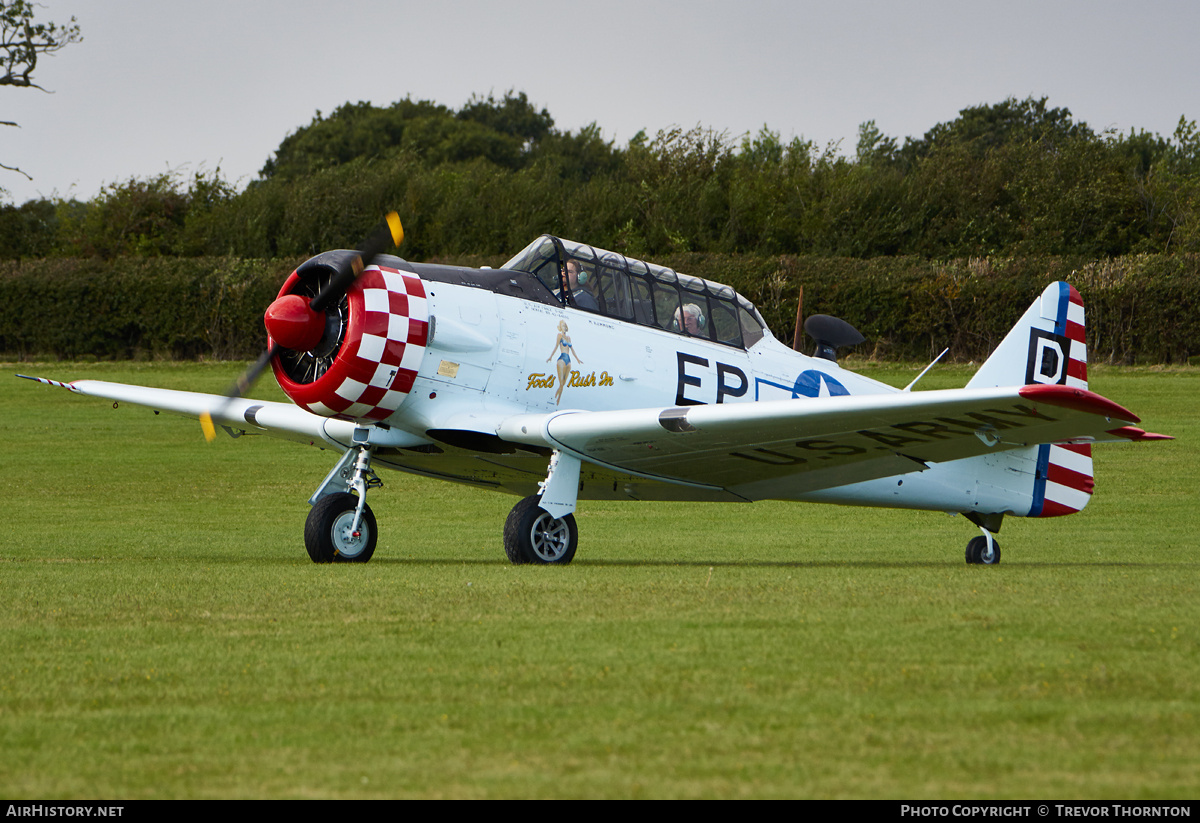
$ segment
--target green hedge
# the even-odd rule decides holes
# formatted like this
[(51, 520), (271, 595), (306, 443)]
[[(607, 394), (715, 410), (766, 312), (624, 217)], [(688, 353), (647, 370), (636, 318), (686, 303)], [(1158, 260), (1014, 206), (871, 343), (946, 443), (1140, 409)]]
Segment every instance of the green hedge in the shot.
[(0, 352), (10, 358), (55, 356), (61, 358), (141, 359), (246, 358), (254, 356), (264, 345), (262, 314), (297, 261), (270, 261), (227, 258), (125, 258), (108, 261), (70, 258), (0, 263)]
[(928, 360), (950, 346), (950, 358), (962, 362), (986, 358), (1032, 301), (1051, 282), (1064, 279), (1078, 288), (1087, 309), (1087, 332), (1091, 362), (1136, 363), (1180, 363), (1200, 353), (1200, 255), (1138, 255), (1095, 261), (1062, 257), (978, 259), (934, 261), (913, 257), (860, 259), (816, 257), (766, 257), (691, 254), (658, 260), (680, 271), (727, 283), (756, 303), (777, 338), (791, 342), (801, 286), (804, 316), (821, 313), (839, 316), (856, 326), (868, 340), (858, 350), (879, 359)]
[[(683, 272), (729, 284), (756, 303), (778, 338), (790, 342), (801, 286), (805, 316), (821, 312), (842, 317), (860, 329), (869, 341), (858, 350), (880, 359), (927, 360), (948, 346), (955, 361), (979, 360), (987, 356), (1046, 283), (1065, 278), (1079, 289), (1087, 307), (1087, 330), (1092, 362), (1143, 363), (1182, 362), (1200, 353), (1200, 257), (1193, 255), (1138, 255), (1095, 261), (1067, 258), (990, 258), (938, 262), (915, 257), (859, 259), (848, 258), (696, 254), (669, 255), (657, 261)], [(261, 314), (298, 260), (258, 260), (231, 258), (125, 258), (108, 261), (96, 259), (50, 259), (0, 263), (0, 355), (10, 360), (36, 357), (124, 359), (237, 359), (257, 356), (264, 343)], [(436, 261), (470, 265), (500, 265), (501, 259), (475, 256)]]

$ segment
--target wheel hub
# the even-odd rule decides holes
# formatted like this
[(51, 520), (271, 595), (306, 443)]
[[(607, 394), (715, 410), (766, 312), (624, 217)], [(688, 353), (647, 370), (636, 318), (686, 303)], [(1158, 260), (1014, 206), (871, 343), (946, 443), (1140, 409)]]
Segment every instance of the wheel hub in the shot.
[(350, 558), (355, 557), (363, 551), (367, 542), (364, 535), (365, 525), (361, 524), (358, 530), (352, 530), (356, 512), (352, 509), (343, 513), (336, 518), (331, 532), (334, 545), (336, 550), (339, 555)]
[(569, 543), (570, 538), (569, 531), (565, 520), (553, 518), (550, 514), (544, 512), (534, 522), (531, 532), (531, 542), (534, 553), (541, 559), (548, 563), (553, 562), (563, 555)]

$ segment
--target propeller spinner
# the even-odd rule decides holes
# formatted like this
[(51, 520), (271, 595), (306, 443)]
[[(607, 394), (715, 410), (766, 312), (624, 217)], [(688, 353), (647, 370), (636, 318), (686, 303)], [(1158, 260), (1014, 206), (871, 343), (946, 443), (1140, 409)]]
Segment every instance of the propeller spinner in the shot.
[(311, 351), (321, 341), (325, 328), (325, 319), (322, 314), (312, 310), (310, 299), (296, 294), (289, 294), (278, 298), (269, 306), (264, 316), (264, 323), (270, 338), (281, 346), (296, 351)]
[[(221, 412), (229, 401), (243, 396), (256, 381), (272, 359), (284, 349), (296, 352), (309, 352), (320, 344), (326, 329), (325, 309), (339, 304), (352, 284), (376, 256), (392, 246), (399, 246), (403, 240), (403, 228), (397, 213), (391, 212), (386, 215), (384, 224), (364, 240), (353, 257), (340, 266), (318, 294), (312, 298), (291, 294), (281, 296), (273, 302), (264, 315), (264, 322), (271, 341), (267, 349), (227, 391), (223, 404), (216, 411)], [(206, 441), (215, 440), (215, 429), (211, 412), (200, 416), (201, 425)]]

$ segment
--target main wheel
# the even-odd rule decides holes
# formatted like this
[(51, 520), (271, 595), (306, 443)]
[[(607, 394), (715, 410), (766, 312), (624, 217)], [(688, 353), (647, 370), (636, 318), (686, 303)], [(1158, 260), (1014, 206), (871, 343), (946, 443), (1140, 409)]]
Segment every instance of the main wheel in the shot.
[(1000, 563), (1000, 546), (993, 536), (990, 552), (987, 539), (982, 535), (969, 541), (966, 548), (966, 563), (971, 564), (978, 564), (993, 565)]
[(344, 492), (324, 496), (312, 507), (306, 521), (304, 534), (306, 550), (314, 563), (347, 562), (366, 563), (371, 557), (376, 547), (377, 535), (376, 520), (369, 506), (364, 506), (357, 533), (351, 531), (358, 500), (356, 496)]
[(540, 506), (540, 495), (523, 498), (511, 511), (504, 526), (504, 544), (506, 555), (513, 564), (569, 564), (577, 551), (578, 531), (573, 514), (569, 514), (562, 518), (554, 518)]

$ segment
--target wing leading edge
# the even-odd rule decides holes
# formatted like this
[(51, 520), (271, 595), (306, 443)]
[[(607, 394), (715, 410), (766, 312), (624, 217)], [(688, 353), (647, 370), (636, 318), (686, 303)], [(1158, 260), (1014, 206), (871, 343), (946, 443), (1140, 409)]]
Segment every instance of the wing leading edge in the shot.
[[(202, 414), (210, 413), (214, 422), (235, 436), (243, 433), (268, 435), (306, 444), (347, 448), (352, 443), (355, 426), (353, 422), (318, 416), (289, 403), (225, 397), (220, 395), (156, 388), (93, 380), (81, 380), (65, 383), (44, 378), (17, 375), (48, 385), (64, 388), (77, 394), (131, 404), (198, 419)], [(397, 430), (388, 433), (386, 442), (381, 441), (379, 432), (372, 430), (370, 442), (374, 445), (407, 446), (428, 443), (425, 439)]]

